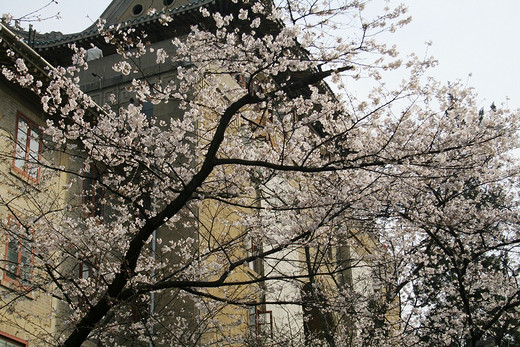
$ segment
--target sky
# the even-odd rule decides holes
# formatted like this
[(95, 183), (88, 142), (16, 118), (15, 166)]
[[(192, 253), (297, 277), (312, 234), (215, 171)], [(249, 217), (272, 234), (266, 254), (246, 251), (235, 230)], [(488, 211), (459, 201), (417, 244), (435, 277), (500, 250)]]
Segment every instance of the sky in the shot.
[[(410, 0), (405, 2), (409, 8), (409, 13), (414, 21), (387, 39), (395, 42), (402, 53), (407, 54), (415, 52), (421, 57), (427, 50), (425, 42), (432, 41), (432, 46), (428, 47), (428, 53), (439, 59), (439, 65), (430, 73), (442, 82), (460, 80), (475, 88), (479, 96), (479, 103), (485, 107), (494, 102), (498, 105), (503, 103), (511, 109), (520, 108), (520, 19), (520, 0)], [(59, 31), (66, 33), (79, 32), (92, 24), (109, 4), (111, 0), (57, 0), (58, 4), (54, 3), (40, 11), (42, 18), (50, 17), (58, 13), (60, 17), (33, 23), (34, 28), (40, 32)], [(16, 18), (32, 12), (48, 4), (51, 0), (0, 0), (0, 13), (11, 13)], [(391, 5), (403, 1), (390, 0)], [(381, 3), (385, 0), (374, 0)]]

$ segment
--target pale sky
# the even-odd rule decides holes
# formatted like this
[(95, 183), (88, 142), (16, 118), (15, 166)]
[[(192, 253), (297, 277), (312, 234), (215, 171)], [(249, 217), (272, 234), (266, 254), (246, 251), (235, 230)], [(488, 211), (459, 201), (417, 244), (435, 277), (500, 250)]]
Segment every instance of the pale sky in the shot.
[[(428, 48), (428, 53), (438, 59), (440, 64), (431, 74), (443, 82), (461, 80), (474, 87), (480, 96), (479, 100), (482, 106), (487, 107), (494, 101), (497, 105), (504, 102), (511, 108), (520, 107), (520, 70), (519, 66), (520, 48), (520, 0), (410, 0), (406, 2), (409, 8), (409, 13), (413, 18), (412, 23), (387, 39), (395, 42), (403, 53), (415, 52), (421, 57), (426, 51), (425, 41), (432, 41), (432, 46)], [(59, 31), (66, 33), (77, 32), (83, 30), (95, 21), (110, 2), (110, 0), (58, 0), (58, 4), (54, 3), (40, 12), (43, 18), (59, 13), (61, 18), (32, 23), (38, 32)], [(45, 6), (51, 0), (0, 0), (0, 13), (10, 13), (18, 17)], [(400, 0), (390, 0), (390, 3), (396, 3)], [(381, 3), (385, 0), (374, 0)]]

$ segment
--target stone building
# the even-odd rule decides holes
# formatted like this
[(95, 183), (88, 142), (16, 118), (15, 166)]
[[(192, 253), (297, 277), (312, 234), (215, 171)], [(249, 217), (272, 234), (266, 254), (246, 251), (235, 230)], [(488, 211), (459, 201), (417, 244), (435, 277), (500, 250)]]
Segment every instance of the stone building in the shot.
[[(58, 304), (57, 300), (43, 290), (33, 287), (38, 285), (47, 286), (46, 282), (38, 281), (34, 282), (42, 272), (41, 265), (34, 256), (32, 237), (34, 230), (31, 225), (23, 224), (17, 217), (30, 215), (36, 213), (44, 206), (51, 208), (59, 208), (65, 204), (65, 197), (61, 195), (58, 188), (63, 182), (64, 177), (58, 174), (43, 183), (42, 176), (48, 173), (35, 163), (42, 162), (51, 163), (59, 165), (64, 158), (58, 154), (43, 153), (41, 128), (45, 123), (47, 116), (42, 109), (39, 99), (34, 93), (23, 88), (2, 76), (0, 80), (0, 215), (3, 230), (0, 251), (2, 262), (0, 279), (0, 346), (31, 346), (35, 336), (54, 335), (56, 323), (55, 310)], [(0, 23), (0, 59), (2, 64), (12, 64), (12, 60), (7, 57), (7, 51), (12, 52), (20, 65), (25, 67), (41, 79), (45, 74), (48, 63), (4, 25)]]
[[(213, 11), (236, 12), (239, 5), (223, 0), (112, 0), (101, 16), (105, 26), (118, 25), (129, 34), (114, 44), (106, 41), (107, 35), (101, 35), (95, 25), (75, 34), (22, 32), (2, 26), (0, 59), (3, 64), (15, 64), (9, 56), (11, 51), (24, 60), (29, 69), (43, 79), (53, 66), (69, 66), (73, 58), (71, 44), (84, 49), (88, 69), (77, 74), (82, 92), (88, 94), (99, 105), (109, 105), (115, 111), (133, 104), (147, 116), (166, 121), (180, 116), (178, 101), (156, 104), (151, 100), (142, 100), (131, 87), (133, 79), (145, 80), (152, 86), (162, 87), (176, 79), (178, 67), (189, 66), (189, 61), (173, 61), (169, 64), (157, 64), (157, 54), (130, 55), (136, 68), (124, 73), (112, 69), (126, 52), (131, 53), (141, 49), (151, 52), (163, 50), (166, 55), (175, 56), (175, 46), (170, 43), (173, 38), (183, 39), (190, 30), (190, 25), (205, 21), (199, 9), (205, 7)], [(68, 189), (61, 189), (67, 180), (64, 173), (56, 173), (44, 188), (39, 185), (40, 176), (45, 174), (44, 169), (32, 165), (33, 160), (76, 169), (82, 165), (81, 155), (71, 159), (71, 154), (47, 152), (42, 150), (40, 128), (49, 116), (43, 110), (36, 94), (2, 77), (0, 83), (0, 124), (2, 140), (0, 217), (4, 220), (7, 240), (3, 258), (4, 262), (0, 293), (4, 302), (10, 301), (9, 288), (14, 285), (23, 286), (23, 280), (42, 267), (32, 255), (32, 249), (19, 234), (24, 230), (30, 236), (31, 225), (9, 229), (18, 222), (10, 209), (15, 208), (21, 213), (43, 205), (46, 210), (84, 203), (89, 206), (86, 215), (108, 221), (117, 213), (103, 206), (103, 200), (112, 198), (96, 185), (97, 176), (103, 175), (103, 167), (88, 167), (83, 178)], [(165, 336), (157, 345), (193, 344), (204, 345), (267, 345), (275, 343), (277, 335), (290, 337), (293, 343), (302, 344), (312, 335), (323, 338), (323, 331), (338, 323), (338, 318), (330, 314), (325, 315), (309, 305), (312, 287), (307, 278), (304, 285), (299, 287), (283, 280), (251, 285), (239, 291), (232, 287), (209, 289), (203, 294), (251, 302), (249, 307), (242, 305), (213, 304), (209, 313), (189, 299), (182, 297), (178, 292), (154, 293), (126, 302), (129, 313), (122, 325), (140, 322), (148, 328), (148, 334)], [(233, 250), (237, 258), (252, 256), (262, 251), (263, 245), (254, 241), (239, 225), (237, 207), (224, 206), (216, 201), (201, 202), (192, 212), (198, 219), (196, 226), (188, 220), (176, 229), (161, 227), (155, 231), (148, 250), (155, 258), (170, 257), (169, 261), (175, 264), (175, 256), (162, 254), (156, 242), (175, 242), (192, 238), (199, 253), (204, 244), (234, 242), (239, 245)], [(37, 335), (55, 336), (68, 330), (60, 324), (60, 318), (70, 313), (70, 307), (60, 300), (31, 289), (25, 300), (21, 300), (16, 309), (19, 318), (11, 318), (9, 310), (0, 310), (0, 322), (14, 322), (0, 324), (0, 337), (17, 346), (31, 344)], [(357, 252), (343, 244), (333, 249), (303, 249), (281, 250), (279, 257), (283, 261), (256, 259), (240, 266), (233, 274), (234, 281), (253, 281), (266, 273), (297, 277), (306, 273), (305, 258), (323, 251), (337, 267), (346, 266), (347, 270), (339, 272), (339, 282), (352, 284), (353, 278), (360, 275), (348, 270), (349, 257)], [(97, 262), (94, 258), (63, 262), (64, 266), (81, 281), (93, 280)], [(159, 314), (164, 321), (173, 321), (181, 317), (190, 336), (170, 336), (162, 324), (148, 322), (148, 318)], [(120, 333), (115, 342), (133, 346), (143, 345), (138, 336)], [(222, 75), (223, 83), (239, 88), (243, 83), (242, 76)], [(103, 341), (94, 335), (88, 343), (95, 345)], [(299, 303), (294, 305), (277, 305), (276, 300)], [(174, 21), (164, 26), (165, 13)], [(186, 165), (185, 158), (179, 158), (179, 164)], [(143, 201), (144, 205), (151, 205), (152, 201)], [(31, 201), (35, 195), (40, 203)], [(264, 202), (257, 198), (260, 207)]]

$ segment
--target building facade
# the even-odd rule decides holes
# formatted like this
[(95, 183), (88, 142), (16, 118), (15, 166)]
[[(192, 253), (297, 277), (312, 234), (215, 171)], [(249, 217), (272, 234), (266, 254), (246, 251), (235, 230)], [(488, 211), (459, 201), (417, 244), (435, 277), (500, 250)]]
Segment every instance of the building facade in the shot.
[[(336, 292), (339, 286), (349, 286), (365, 277), (362, 270), (352, 273), (351, 267), (368, 268), (368, 263), (352, 265), (352, 254), (367, 254), (367, 241), (336, 240), (325, 247), (298, 242), (261, 257), (257, 257), (273, 245), (256, 239), (261, 231), (244, 227), (243, 219), (253, 220), (263, 218), (257, 211), (270, 205), (269, 199), (264, 199), (259, 188), (249, 191), (243, 199), (248, 205), (222, 203), (218, 198), (227, 199), (239, 188), (225, 185), (222, 195), (200, 200), (184, 210), (174, 226), (164, 225), (156, 229), (146, 243), (145, 254), (151, 265), (156, 261), (170, 264), (179, 272), (189, 270), (189, 265), (177, 270), (175, 264), (205, 263), (205, 274), (195, 274), (209, 283), (218, 282), (224, 264), (233, 264), (232, 273), (227, 280), (241, 285), (223, 285), (195, 290), (191, 287), (168, 291), (155, 290), (145, 294), (135, 293), (121, 305), (126, 309), (126, 315), (107, 316), (105, 324), (137, 327), (133, 333), (119, 332), (110, 342), (132, 346), (149, 345), (149, 338), (157, 345), (206, 345), (261, 346), (291, 344), (300, 345), (316, 343), (315, 339), (325, 340), (341, 329), (355, 335), (348, 317), (335, 314), (332, 306), (317, 290)], [(51, 152), (44, 149), (42, 128), (50, 116), (44, 112), (35, 92), (20, 87), (4, 78), (0, 90), (0, 124), (4, 141), (2, 151), (1, 213), (6, 240), (2, 282), (2, 300), (9, 303), (11, 286), (22, 288), (28, 278), (42, 278), (41, 293), (33, 287), (28, 288), (27, 298), (18, 301), (16, 312), (21, 318), (12, 318), (10, 310), (2, 310), (0, 335), (13, 344), (30, 345), (42, 336), (44, 341), (58, 340), (71, 329), (63, 323), (69, 315), (83, 313), (98, 296), (94, 289), (102, 278), (103, 262), (121, 257), (117, 252), (106, 257), (95, 252), (83, 253), (71, 246), (55, 256), (65, 259), (58, 268), (50, 270), (40, 263), (30, 242), (35, 227), (18, 223), (16, 215), (44, 215), (52, 209), (83, 216), (88, 222), (77, 228), (89, 226), (103, 234), (103, 224), (115, 223), (120, 212), (107, 203), (118, 196), (101, 185), (101, 177), (111, 174), (110, 170), (118, 170), (85, 158), (80, 148), (75, 152)], [(206, 21), (199, 8), (238, 13), (239, 7), (228, 1), (182, 0), (113, 0), (101, 16), (105, 26), (121, 25), (123, 34), (100, 33), (94, 25), (77, 34), (11, 32), (7, 27), (2, 27), (3, 42), (2, 63), (15, 66), (9, 52), (14, 50), (43, 80), (53, 66), (70, 66), (74, 58), (70, 45), (83, 49), (88, 69), (75, 73), (82, 91), (93, 99), (93, 123), (97, 112), (113, 112), (114, 117), (123, 118), (127, 109), (138, 108), (148, 120), (167, 126), (181, 120), (186, 106), (174, 99), (159, 103), (141, 96), (134, 81), (145, 81), (150, 88), (160, 90), (176, 86), (180, 69), (191, 65), (190, 61), (170, 59), (169, 64), (159, 63), (159, 51), (163, 56), (176, 57), (176, 49), (172, 39), (185, 40), (192, 24)], [(204, 148), (204, 130), (211, 128), (212, 114), (210, 110), (192, 125), (197, 139), (175, 163), (179, 166), (197, 166), (198, 148)], [(70, 281), (85, 297), (68, 300), (51, 297), (53, 282), (47, 277), (60, 272), (74, 273), (77, 279)], [(246, 83), (243, 75), (226, 73), (219, 76), (219, 82), (230, 94), (223, 93), (222, 98), (233, 99), (233, 92), (256, 87)], [(278, 140), (262, 129), (273, 115), (253, 120), (260, 129), (253, 137), (275, 147)], [(151, 271), (151, 279), (171, 278), (175, 275), (159, 267)], [(154, 195), (147, 195), (139, 204), (144, 209), (154, 209)], [(91, 345), (104, 344), (107, 337), (102, 331), (88, 340)], [(233, 134), (244, 132), (244, 126), (238, 122), (228, 127)], [(203, 95), (206, 81), (202, 79), (194, 83), (199, 95)], [(44, 187), (39, 184), (42, 175), (51, 175)], [(279, 183), (274, 181), (263, 189), (275, 189)], [(137, 168), (135, 175), (136, 184), (143, 177)], [(225, 166), (222, 173), (216, 172), (209, 178), (225, 176)], [(187, 246), (187, 254), (180, 255), (180, 245)], [(46, 165), (64, 170), (45, 170)], [(37, 271), (46, 271), (46, 275), (36, 277)], [(165, 27), (166, 17), (174, 20)], [(27, 38), (25, 44), (15, 34)], [(277, 280), (263, 281), (267, 275)], [(320, 137), (320, 130), (316, 126), (315, 135)], [(294, 94), (309, 92), (295, 89)], [(321, 264), (333, 266), (332, 271)], [(96, 105), (108, 105), (104, 110)], [(81, 173), (70, 177), (69, 172)], [(122, 60), (129, 64), (119, 65)]]
[[(57, 153), (50, 153), (44, 150), (42, 141), (43, 135), (41, 130), (47, 118), (35, 93), (23, 88), (17, 83), (3, 76), (0, 80), (0, 139), (1, 146), (0, 177), (0, 215), (2, 234), (0, 288), (1, 307), (0, 316), (0, 344), (6, 346), (26, 346), (55, 335), (56, 329), (56, 309), (59, 302), (48, 293), (49, 284), (42, 275), (44, 268), (35, 255), (33, 236), (36, 231), (31, 223), (27, 223), (25, 217), (41, 214), (52, 209), (58, 209), (64, 206), (67, 197), (61, 195), (59, 187), (64, 181), (63, 175), (49, 172), (38, 163), (62, 164), (63, 157)], [(10, 65), (14, 62), (22, 69), (27, 68), (40, 78), (45, 75), (45, 68), (49, 66), (39, 55), (22, 41), (3, 24), (0, 31), (2, 45), (0, 52), (2, 64)], [(13, 61), (8, 57), (8, 53), (14, 56)]]

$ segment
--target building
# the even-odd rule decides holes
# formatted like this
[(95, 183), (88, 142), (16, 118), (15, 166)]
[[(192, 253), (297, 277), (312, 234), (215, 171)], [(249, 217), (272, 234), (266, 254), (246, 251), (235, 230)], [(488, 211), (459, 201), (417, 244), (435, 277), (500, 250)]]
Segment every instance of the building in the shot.
[[(29, 68), (39, 71), (38, 78), (45, 79), (51, 66), (69, 66), (73, 55), (68, 45), (73, 43), (86, 49), (86, 56), (90, 69), (81, 75), (81, 88), (99, 104), (111, 102), (114, 110), (132, 104), (143, 107), (143, 111), (149, 116), (165, 119), (176, 115), (171, 111), (172, 105), (155, 105), (149, 102), (140, 103), (133, 92), (127, 89), (136, 74), (125, 75), (112, 70), (112, 65), (119, 60), (113, 45), (108, 44), (93, 25), (81, 33), (69, 35), (54, 32), (49, 34), (27, 33), (3, 26), (3, 63), (13, 67), (8, 50), (12, 50), (29, 64)], [(2, 217), (7, 221), (5, 229), (17, 219), (8, 212), (15, 204), (7, 201), (13, 195), (32, 187), (38, 192), (42, 168), (31, 166), (32, 157), (37, 156), (35, 162), (43, 160), (41, 128), (50, 116), (44, 112), (37, 94), (4, 80), (2, 101), (5, 117), (1, 118), (6, 130), (4, 137), (9, 138), (4, 149), (4, 161), (5, 181), (1, 188), (7, 193), (2, 195), (6, 209), (2, 209)], [(107, 21), (107, 25), (125, 22), (129, 29), (145, 25), (148, 33), (146, 45), (152, 48), (172, 47), (168, 44), (172, 37), (184, 35), (189, 28), (189, 24), (199, 20), (200, 15), (193, 10), (207, 3), (198, 1), (181, 3), (166, 0), (163, 4), (173, 16), (184, 21), (174, 27), (164, 27), (159, 16), (147, 15), (147, 11), (154, 5), (153, 1), (131, 4), (126, 1), (113, 1), (102, 15)], [(42, 299), (22, 300), (25, 306), (17, 310), (19, 315), (28, 317), (38, 309), (43, 317), (49, 317), (48, 326), (43, 324), (38, 316), (17, 324), (22, 326), (22, 330), (8, 327), (4, 328), (6, 339), (33, 344), (34, 336), (49, 335), (51, 340), (64, 329), (60, 324), (61, 318), (71, 312), (69, 307), (61, 300), (42, 295)], [(190, 336), (186, 338), (205, 344), (210, 343), (241, 341), (255, 323), (255, 313), (251, 317), (248, 308), (216, 307), (217, 317), (211, 312), (206, 312), (208, 316), (200, 336)], [(55, 204), (89, 205), (86, 216), (109, 220), (112, 211), (105, 210), (101, 201), (103, 193), (96, 182), (102, 168), (90, 167), (80, 181), (70, 187), (66, 193), (58, 188), (55, 194), (49, 194), (49, 190), (41, 191), (42, 201), (53, 199), (54, 208), (61, 208)], [(193, 304), (182, 299), (177, 304), (174, 295), (154, 295), (150, 298), (130, 303), (131, 315), (127, 317), (131, 324), (141, 320), (145, 322), (150, 314), (160, 315), (167, 320), (169, 315), (176, 319), (182, 314), (189, 321), (196, 316), (202, 316), (203, 310), (195, 310)], [(5, 255), (5, 281), (20, 282), (37, 268), (38, 260), (31, 255), (33, 249), (21, 241), (17, 245), (8, 237)], [(236, 237), (237, 230), (223, 231), (224, 226), (217, 226), (216, 230), (207, 230), (194, 233), (193, 228), (176, 229), (173, 236), (171, 230), (157, 230), (153, 240), (174, 241), (188, 237), (203, 238), (218, 233), (223, 241), (228, 237)], [(85, 257), (81, 262), (69, 260), (64, 263), (67, 271), (77, 274), (78, 281), (89, 281), (94, 277), (97, 259)], [(140, 64), (146, 77), (164, 80), (172, 79), (175, 73), (175, 66), (162, 71), (152, 55), (141, 58)], [(47, 159), (50, 166), (62, 166), (77, 170), (81, 163), (81, 154), (51, 155)], [(224, 213), (219, 207), (212, 204), (201, 204), (196, 211), (203, 223), (205, 218), (214, 218), (216, 213)], [(118, 342), (135, 344), (139, 337), (121, 335)], [(18, 143), (22, 129), (27, 129), (24, 133), (25, 145)], [(153, 246), (154, 257), (162, 258), (161, 251)], [(4, 314), (5, 322), (16, 322), (15, 318)], [(160, 324), (154, 324), (155, 334), (160, 333)], [(254, 268), (245, 267), (244, 274), (234, 276), (244, 276)], [(15, 273), (8, 279), (8, 270), (11, 266)], [(39, 211), (27, 211), (28, 215), (37, 215)], [(12, 148), (16, 148), (16, 157), (13, 162)], [(59, 183), (52, 181), (49, 185), (59, 187)], [(17, 256), (16, 265), (8, 263)], [(11, 192), (10, 188), (18, 186), (17, 192)], [(28, 296), (36, 295), (32, 287)], [(230, 77), (228, 83), (237, 83)], [(170, 345), (175, 337), (164, 344)], [(24, 42), (15, 35), (26, 38)], [(220, 295), (222, 291), (217, 289), (216, 294)], [(2, 282), (8, 289), (10, 284)], [(19, 209), (29, 209), (24, 205)], [(223, 329), (221, 322), (226, 322)], [(34, 328), (26, 326), (33, 324)]]
[[(43, 176), (51, 174), (35, 163), (39, 161), (60, 164), (63, 158), (59, 154), (44, 152), (42, 146), (42, 135), (40, 127), (44, 125), (47, 117), (41, 106), (39, 99), (34, 93), (23, 88), (2, 76), (0, 80), (0, 139), (1, 146), (0, 177), (0, 215), (2, 230), (2, 246), (0, 250), (2, 262), (0, 280), (0, 297), (2, 309), (0, 311), (0, 345), (9, 346), (23, 346), (32, 345), (36, 336), (43, 336), (44, 339), (55, 335), (56, 319), (55, 312), (58, 302), (46, 290), (39, 290), (38, 285), (48, 288), (48, 284), (39, 277), (43, 271), (42, 265), (34, 254), (33, 234), (34, 230), (31, 224), (23, 224), (21, 217), (25, 217), (50, 209), (62, 207), (66, 201), (58, 188), (63, 182), (63, 175), (53, 174), (42, 181)], [(2, 24), (0, 30), (1, 44), (0, 53), (2, 64), (13, 64), (7, 56), (8, 51), (12, 51), (16, 59), (24, 59), (16, 61), (20, 69), (30, 69), (37, 77), (42, 78), (46, 75), (45, 68), (50, 65)]]
[[(117, 314), (103, 316), (107, 327), (90, 336), (90, 344), (116, 342), (125, 345), (146, 345), (152, 337), (157, 345), (249, 345), (256, 346), (287, 343), (302, 344), (315, 338), (328, 339), (336, 331), (350, 324), (344, 317), (336, 315), (316, 291), (318, 282), (334, 291), (334, 279), (351, 286), (355, 276), (349, 273), (350, 249), (341, 240), (324, 247), (306, 245), (301, 236), (289, 247), (283, 247), (259, 257), (273, 246), (259, 237), (260, 230), (244, 226), (243, 219), (250, 220), (249, 226), (254, 226), (254, 219), (266, 218), (254, 210), (271, 204), (259, 188), (249, 190), (232, 204), (225, 202), (244, 187), (227, 185), (222, 179), (222, 193), (209, 199), (201, 198), (184, 210), (174, 224), (159, 226), (147, 239), (143, 254), (153, 269), (147, 275), (146, 281), (174, 277), (179, 284), (176, 290), (144, 292), (131, 288), (119, 292), (118, 300), (122, 297)], [(46, 276), (59, 273), (82, 294), (77, 297), (43, 298), (48, 301), (40, 305), (38, 300), (26, 301), (30, 306), (18, 312), (32, 311), (38, 305), (42, 306), (42, 315), (50, 317), (48, 325), (36, 324), (52, 340), (70, 332), (66, 317), (87, 312), (104, 293), (96, 290), (104, 279), (110, 260), (124, 257), (118, 250), (106, 255), (112, 243), (124, 243), (126, 235), (114, 241), (107, 231), (110, 225), (116, 226), (119, 214), (133, 212), (138, 220), (140, 208), (152, 214), (165, 203), (154, 204), (156, 189), (145, 165), (137, 165), (129, 182), (141, 185), (146, 193), (134, 199), (139, 202), (133, 210), (115, 209), (111, 199), (117, 199), (117, 192), (100, 183), (105, 175), (118, 174), (127, 168), (111, 167), (93, 159), (95, 147), (88, 148), (88, 157), (83, 150), (41, 153), (39, 126), (58, 115), (44, 113), (35, 94), (3, 80), (5, 108), (5, 137), (12, 137), (4, 151), (6, 160), (1, 164), (7, 180), (0, 190), (23, 185), (16, 190), (33, 189), (42, 201), (48, 198), (52, 203), (41, 204), (48, 210), (61, 210), (59, 224), (70, 215), (81, 216), (86, 222), (78, 222), (74, 231), (80, 234), (87, 226), (96, 231), (93, 249), (76, 247), (65, 235), (63, 252), (58, 255), (60, 266), (52, 269)], [(141, 94), (143, 86), (135, 81), (145, 81), (147, 86), (158, 91), (177, 87), (179, 74), (193, 62), (180, 59), (160, 62), (160, 56), (176, 56), (176, 46), (171, 44), (172, 39), (185, 40), (192, 24), (206, 23), (200, 8), (227, 13), (238, 12), (240, 7), (228, 1), (191, 1), (113, 0), (101, 16), (106, 26), (121, 25), (124, 30), (118, 34), (109, 31), (102, 36), (94, 25), (80, 33), (67, 35), (56, 33), (43, 34), (18, 32), (28, 43), (21, 42), (8, 29), (2, 30), (4, 46), (1, 58), (11, 65), (5, 45), (17, 44), (11, 48), (31, 62), (29, 68), (38, 70), (44, 81), (51, 66), (70, 66), (74, 59), (84, 58), (89, 69), (71, 72), (71, 77), (79, 78), (81, 91), (89, 95), (97, 105), (111, 105), (102, 111), (94, 104), (87, 104), (96, 111), (91, 115), (94, 123), (96, 112), (110, 113), (118, 123), (134, 108), (141, 110), (147, 120), (154, 119), (165, 128), (181, 120), (186, 107), (180, 100), (156, 100), (148, 94)], [(207, 110), (193, 125), (195, 142), (188, 135), (185, 155), (175, 159), (173, 167), (196, 167), (201, 148), (210, 146), (204, 135), (214, 124), (217, 113)], [(8, 274), (10, 258), (17, 260), (11, 271), (21, 280), (29, 270), (38, 268), (38, 260), (27, 261), (33, 251), (7, 241), (4, 272)], [(218, 75), (218, 86), (229, 93), (221, 93), (221, 99), (232, 99), (234, 94), (256, 86), (240, 73)], [(274, 114), (254, 118), (253, 142), (276, 147), (279, 140), (263, 129)], [(37, 162), (63, 167), (47, 184), (57, 192), (35, 186), (44, 170), (32, 167), (32, 158), (37, 156)], [(5, 327), (6, 338), (33, 343), (27, 332)], [(196, 288), (180, 283), (189, 276), (220, 285)], [(207, 79), (194, 81), (198, 95), (193, 99), (203, 98)], [(334, 264), (335, 269), (322, 276), (309, 268), (322, 269), (322, 264)], [(189, 263), (204, 262), (204, 272), (192, 274)], [(235, 121), (228, 130), (235, 135), (244, 131), (244, 124)], [(305, 86), (290, 91), (294, 96), (311, 93)], [(110, 330), (113, 325), (133, 327), (124, 333)], [(210, 178), (226, 177), (226, 167), (219, 171), (215, 170)], [(4, 201), (3, 217), (10, 226), (9, 207)], [(152, 267), (156, 261), (167, 261), (173, 268)], [(25, 145), (19, 144), (19, 129), (25, 129)], [(287, 277), (277, 281), (262, 281), (263, 276)], [(239, 284), (231, 285), (217, 282), (224, 272), (226, 280)], [(52, 287), (66, 282), (53, 279), (44, 284)], [(70, 44), (85, 50), (74, 57)], [(314, 136), (321, 136), (319, 126), (313, 126)], [(271, 186), (287, 184), (287, 193), (291, 191), (290, 184), (273, 182)], [(232, 273), (228, 276), (222, 264), (228, 265)], [(268, 23), (271, 27), (262, 29), (277, 30), (276, 24)], [(27, 317), (26, 322), (36, 322), (38, 318)], [(305, 78), (306, 73), (300, 72), (297, 78)], [(363, 241), (352, 247), (362, 248)], [(293, 77), (287, 73), (279, 79)], [(148, 11), (159, 6), (157, 13)], [(13, 147), (17, 158), (11, 158)]]

